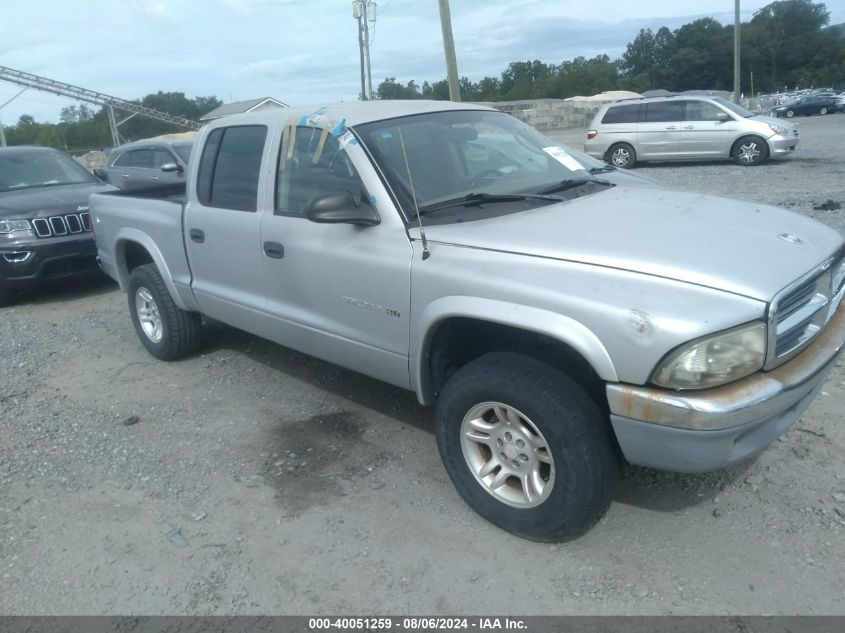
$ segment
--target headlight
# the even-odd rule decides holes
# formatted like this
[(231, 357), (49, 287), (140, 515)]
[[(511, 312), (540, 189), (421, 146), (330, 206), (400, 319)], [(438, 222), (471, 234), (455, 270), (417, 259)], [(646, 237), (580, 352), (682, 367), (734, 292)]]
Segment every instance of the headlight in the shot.
[(14, 232), (23, 231), (30, 231), (30, 226), (28, 220), (0, 220), (0, 235), (8, 235)]
[(672, 352), (659, 364), (653, 375), (652, 381), (657, 385), (674, 389), (698, 389), (716, 386), (731, 382), (749, 375), (761, 369), (765, 361), (766, 343), (766, 324), (761, 322), (755, 322), (700, 339), (683, 345)]
[(770, 129), (776, 134), (783, 136), (789, 135), (789, 129), (783, 126), (779, 125), (775, 123), (768, 123)]

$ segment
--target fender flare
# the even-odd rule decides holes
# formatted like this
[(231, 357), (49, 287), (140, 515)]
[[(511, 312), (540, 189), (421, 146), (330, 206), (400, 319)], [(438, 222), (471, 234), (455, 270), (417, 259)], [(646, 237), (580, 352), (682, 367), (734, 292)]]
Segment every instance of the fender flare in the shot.
[(131, 242), (137, 243), (145, 249), (152, 259), (160, 274), (175, 304), (182, 310), (192, 310), (183, 301), (174, 284), (171, 272), (163, 256), (154, 241), (145, 233), (137, 229), (124, 227), (118, 231), (115, 241), (115, 261), (119, 284), (122, 289), (127, 289), (130, 272), (128, 269), (125, 254), (126, 245)]
[(420, 403), (424, 405), (433, 403), (434, 396), (428, 364), (430, 347), (435, 333), (442, 322), (450, 318), (467, 318), (505, 325), (547, 336), (571, 347), (585, 359), (601, 379), (607, 382), (618, 382), (617, 373), (607, 350), (595, 334), (579, 321), (553, 311), (496, 300), (466, 296), (447, 296), (436, 300), (427, 306), (413, 325), (411, 335), (412, 347), (409, 360), (410, 377)]

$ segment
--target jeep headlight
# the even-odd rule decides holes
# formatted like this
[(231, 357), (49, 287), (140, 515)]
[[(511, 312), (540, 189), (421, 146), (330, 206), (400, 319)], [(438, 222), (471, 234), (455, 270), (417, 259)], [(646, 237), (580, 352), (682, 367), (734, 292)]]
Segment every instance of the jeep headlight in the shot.
[(0, 236), (8, 236), (16, 232), (29, 231), (31, 230), (28, 220), (0, 220)]
[(789, 129), (781, 125), (774, 123), (769, 123), (768, 125), (773, 132), (778, 135), (785, 136), (789, 135)]
[(660, 386), (675, 389), (701, 389), (725, 384), (747, 376), (761, 369), (764, 365), (766, 349), (766, 325), (762, 322), (754, 322), (696, 340), (681, 346), (673, 351), (659, 364), (652, 377), (652, 382)]

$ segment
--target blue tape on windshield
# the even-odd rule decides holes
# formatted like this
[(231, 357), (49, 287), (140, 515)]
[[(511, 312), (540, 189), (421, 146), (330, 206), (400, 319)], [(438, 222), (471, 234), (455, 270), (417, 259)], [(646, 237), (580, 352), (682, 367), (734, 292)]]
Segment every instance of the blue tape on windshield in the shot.
[(312, 117), (318, 116), (324, 114), (328, 109), (328, 107), (324, 106), (309, 114), (301, 116), (298, 124), (300, 126), (308, 126), (308, 120)]

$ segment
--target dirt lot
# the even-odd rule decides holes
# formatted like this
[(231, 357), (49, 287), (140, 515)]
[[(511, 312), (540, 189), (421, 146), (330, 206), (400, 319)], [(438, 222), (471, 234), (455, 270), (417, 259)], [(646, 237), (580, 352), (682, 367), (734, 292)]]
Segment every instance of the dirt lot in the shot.
[[(207, 344), (197, 356), (171, 365), (156, 361), (143, 350), (131, 328), (124, 296), (107, 280), (48, 289), (0, 311), (0, 614), (488, 613), (555, 614), (845, 614), (845, 425), (845, 375), (840, 362), (818, 400), (796, 426), (754, 461), (706, 476), (683, 476), (629, 467), (608, 514), (592, 532), (574, 543), (550, 546), (520, 540), (492, 527), (469, 510), (454, 491), (437, 457), (430, 411), (418, 407), (412, 395), (220, 325), (207, 327)], [(670, 185), (785, 205), (843, 230), (845, 213), (811, 209), (829, 198), (845, 204), (845, 115), (801, 119), (801, 150), (790, 160), (749, 169), (727, 163), (644, 167), (642, 171)], [(555, 136), (581, 144), (582, 131), (565, 131)]]

